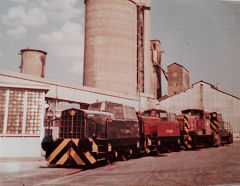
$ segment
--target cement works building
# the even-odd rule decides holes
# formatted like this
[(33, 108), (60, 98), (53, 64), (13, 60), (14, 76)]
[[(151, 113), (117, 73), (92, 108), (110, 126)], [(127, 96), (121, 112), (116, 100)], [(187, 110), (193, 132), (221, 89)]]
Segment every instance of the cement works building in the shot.
[(0, 103), (0, 149), (0, 157), (37, 157), (41, 156), (41, 140), (44, 134), (44, 119), (46, 106), (54, 117), (62, 108), (61, 103), (69, 103), (68, 107), (74, 106), (80, 108), (85, 108), (89, 104), (98, 101), (110, 101), (133, 106), (138, 110), (143, 110), (156, 107), (180, 114), (181, 110), (189, 108), (200, 109), (210, 112), (216, 111), (222, 114), (224, 120), (230, 122), (233, 127), (235, 140), (240, 137), (240, 99), (218, 89), (209, 83), (201, 81), (196, 83), (190, 88), (182, 92), (175, 95), (159, 101), (150, 96), (142, 93), (139, 100), (139, 95), (126, 95), (119, 93), (110, 92), (82, 86), (72, 85), (34, 76), (6, 71), (0, 70), (0, 90), (1, 94)]

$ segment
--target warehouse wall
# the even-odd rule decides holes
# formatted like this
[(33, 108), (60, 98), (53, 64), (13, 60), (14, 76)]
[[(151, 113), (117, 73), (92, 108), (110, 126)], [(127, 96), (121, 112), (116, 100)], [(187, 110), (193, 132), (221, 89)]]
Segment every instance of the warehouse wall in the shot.
[(192, 88), (185, 91), (174, 96), (168, 98), (160, 102), (157, 108), (168, 110), (170, 112), (175, 112), (176, 114), (180, 114), (182, 110), (190, 108), (197, 109), (203, 109), (208, 112), (212, 112), (215, 111), (221, 113), (223, 117), (224, 121), (229, 122), (233, 126), (234, 138), (240, 138), (240, 99), (236, 97), (219, 90), (218, 90), (212, 85), (206, 82), (200, 81), (200, 82), (193, 84)]
[(35, 87), (21, 86), (9, 84), (4, 84), (0, 83), (0, 143), (0, 157), (39, 157), (41, 154), (41, 149), (40, 142), (43, 137), (44, 113), (45, 93), (48, 91), (42, 87)]
[(0, 137), (0, 157), (2, 158), (21, 157), (40, 157), (41, 155), (41, 144), (39, 136), (37, 137)]

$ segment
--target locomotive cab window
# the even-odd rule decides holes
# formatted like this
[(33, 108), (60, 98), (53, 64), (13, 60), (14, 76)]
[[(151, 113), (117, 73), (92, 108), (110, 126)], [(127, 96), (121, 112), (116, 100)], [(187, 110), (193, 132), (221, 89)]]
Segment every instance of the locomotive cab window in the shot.
[(169, 113), (170, 121), (173, 122), (177, 122), (176, 115), (175, 113)]
[(114, 114), (116, 120), (117, 119), (123, 119), (123, 108), (121, 104), (113, 103), (109, 102), (107, 103), (107, 107), (106, 111), (111, 113)]
[(88, 110), (96, 111), (100, 111), (101, 105), (101, 103), (92, 103), (94, 104), (90, 104)]
[(167, 121), (168, 119), (167, 113), (162, 111), (159, 112), (160, 117), (162, 120), (163, 121)]
[(149, 110), (147, 111), (145, 111), (141, 114), (144, 116), (150, 116), (151, 111)]
[(137, 120), (137, 117), (135, 109), (132, 107), (125, 106), (123, 107), (124, 113), (124, 118), (126, 119)]

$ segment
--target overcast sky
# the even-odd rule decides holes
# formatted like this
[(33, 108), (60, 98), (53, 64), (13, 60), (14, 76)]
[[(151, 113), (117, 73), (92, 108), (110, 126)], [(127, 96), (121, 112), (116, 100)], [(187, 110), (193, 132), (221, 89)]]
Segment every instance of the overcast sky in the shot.
[[(151, 33), (151, 38), (160, 40), (164, 51), (162, 64), (165, 69), (171, 63), (176, 62), (186, 67), (190, 72), (191, 83), (203, 80), (215, 85), (219, 84), (222, 90), (236, 96), (240, 97), (240, 2), (236, 0), (232, 1), (214, 0), (152, 0)], [(19, 72), (20, 58), (18, 54), (20, 50), (28, 47), (43, 50), (47, 52), (46, 77), (52, 79), (68, 82), (82, 84), (84, 26), (84, 5), (83, 0), (0, 0), (0, 68), (2, 69)], [(166, 94), (166, 81), (164, 80), (165, 89), (164, 93)]]

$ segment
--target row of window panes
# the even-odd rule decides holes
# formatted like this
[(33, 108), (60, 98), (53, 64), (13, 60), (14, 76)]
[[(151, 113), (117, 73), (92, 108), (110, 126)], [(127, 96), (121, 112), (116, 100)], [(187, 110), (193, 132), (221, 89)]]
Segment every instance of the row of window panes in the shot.
[[(24, 105), (24, 95), (25, 91), (13, 90), (10, 91), (9, 103), (9, 107), (8, 111), (9, 111), (8, 119), (7, 134), (21, 134), (22, 132), (23, 109)], [(26, 130), (26, 134), (39, 134), (40, 132), (40, 113), (42, 98), (41, 94), (35, 91), (36, 92), (28, 92), (27, 107), (28, 107), (27, 112)], [(0, 101), (0, 110), (4, 111), (5, 109), (5, 102), (6, 98), (5, 93), (7, 91), (0, 91), (1, 94), (5, 96), (1, 96)], [(1, 119), (0, 124), (0, 133), (4, 132), (3, 131), (3, 119)]]
[[(11, 96), (9, 100), (15, 102), (19, 102), (24, 100), (24, 96), (22, 95), (23, 96), (16, 95), (12, 95), (11, 93)], [(15, 96), (15, 97), (14, 98), (14, 96)]]
[(41, 97), (39, 93), (37, 96), (35, 92), (35, 96), (28, 94), (27, 114), (26, 131), (26, 133), (31, 134), (40, 134), (40, 120), (41, 102)]
[(41, 103), (39, 102), (37, 103), (30, 103), (32, 104), (28, 103), (27, 105), (28, 107), (35, 108), (39, 108)]
[(35, 101), (42, 101), (42, 97), (38, 96), (36, 97), (28, 96), (28, 99)]
[(40, 133), (40, 131), (28, 131), (30, 132), (26, 133), (27, 134), (35, 135), (39, 135)]
[(40, 106), (38, 105), (29, 105), (28, 103), (27, 108), (30, 109), (34, 109), (32, 110), (40, 109)]
[(37, 126), (33, 127), (26, 127), (26, 131), (39, 131), (40, 129), (40, 127), (35, 127)]
[(18, 130), (10, 131), (8, 129), (7, 134), (22, 134), (22, 130)]
[(34, 122), (32, 121), (29, 122), (28, 120), (26, 126), (39, 126), (40, 120)]
[(34, 113), (38, 112), (38, 114), (41, 109), (39, 108), (34, 109), (36, 108), (29, 108), (27, 109), (29, 113)]
[(34, 116), (35, 117), (39, 115), (40, 111), (41, 110), (37, 111), (34, 112), (34, 111), (29, 112), (28, 110), (28, 116)]

